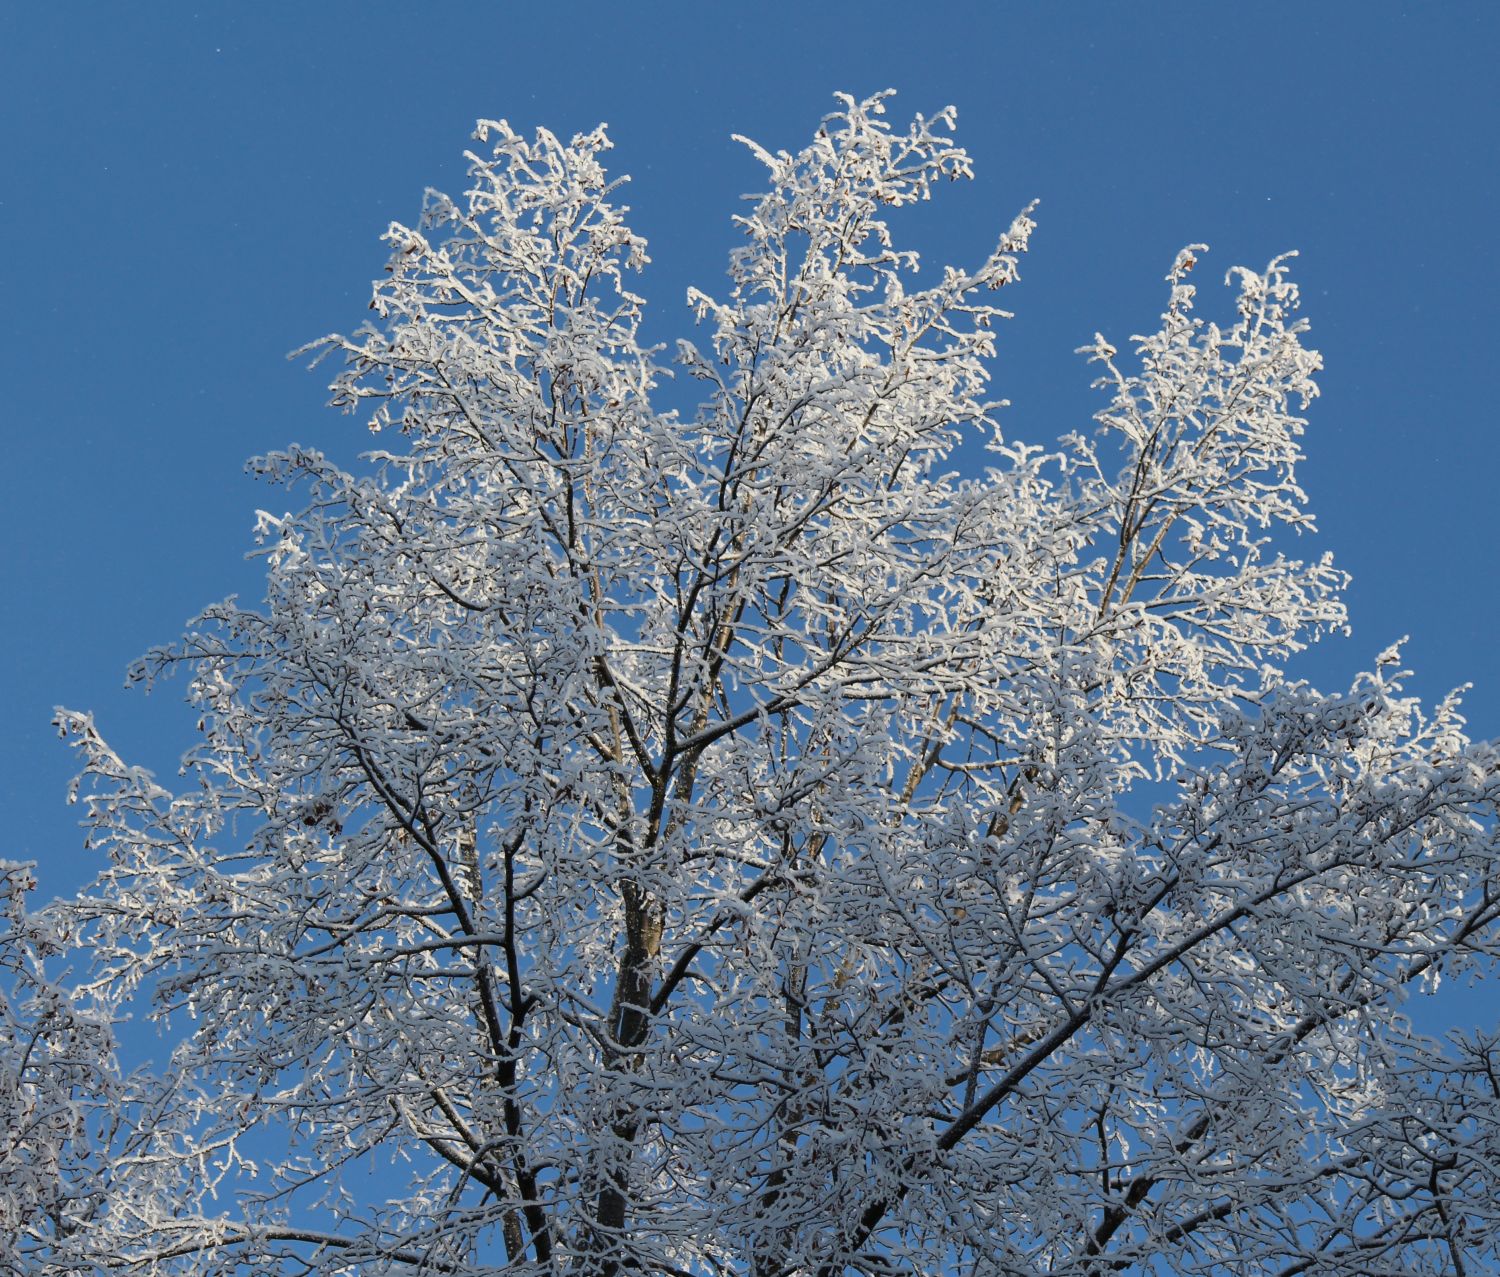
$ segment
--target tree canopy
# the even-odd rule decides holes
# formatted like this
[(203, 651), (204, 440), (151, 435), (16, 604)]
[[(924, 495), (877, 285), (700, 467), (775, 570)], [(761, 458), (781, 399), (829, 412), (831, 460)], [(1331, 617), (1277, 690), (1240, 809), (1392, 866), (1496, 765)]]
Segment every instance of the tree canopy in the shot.
[[(367, 327), (308, 348), (337, 364), (332, 400), (377, 432), (363, 468), (297, 446), (254, 465), (302, 496), (298, 514), (260, 516), (268, 585), (260, 607), (224, 601), (135, 671), (144, 682), (179, 669), (202, 718), (179, 793), (116, 756), (85, 713), (58, 718), (80, 753), (89, 841), (108, 861), (90, 890), (28, 916), (13, 868), (4, 1093), (16, 1134), (0, 1150), (0, 1212), (19, 1272), (681, 1274), (1363, 1274), (1482, 1273), (1500, 1263), (1500, 1047), (1493, 1032), (1423, 1037), (1401, 1011), (1417, 987), (1490, 971), (1500, 919), (1500, 755), (1466, 736), (1456, 697), (1424, 712), (1404, 690), (1399, 650), (1333, 695), (1286, 676), (1289, 657), (1346, 621), (1332, 559), (1289, 554), (1314, 525), (1295, 473), (1317, 370), (1286, 258), (1231, 272), (1227, 318), (1201, 318), (1194, 283), (1204, 246), (1177, 255), (1159, 325), (1121, 350), (1099, 335), (1085, 350), (1103, 394), (1096, 429), (1037, 447), (1003, 433), (989, 378), (1000, 308), (1034, 225), (1025, 209), (976, 268), (920, 272), (885, 218), (971, 170), (946, 111), (893, 130), (883, 96), (841, 103), (796, 155), (749, 146), (764, 168), (722, 296), (690, 292), (698, 335), (667, 354), (643, 345), (630, 275), (648, 262), (602, 165), (604, 129), (565, 141), (483, 121), (463, 199), (430, 193), (417, 226), (395, 225)], [(122, 1077), (100, 1036), (129, 1004), (151, 1007), (174, 1047), (166, 1067)], [(79, 950), (72, 990), (48, 983), (43, 950)], [(666, 375), (697, 389), (694, 411), (663, 408)]]

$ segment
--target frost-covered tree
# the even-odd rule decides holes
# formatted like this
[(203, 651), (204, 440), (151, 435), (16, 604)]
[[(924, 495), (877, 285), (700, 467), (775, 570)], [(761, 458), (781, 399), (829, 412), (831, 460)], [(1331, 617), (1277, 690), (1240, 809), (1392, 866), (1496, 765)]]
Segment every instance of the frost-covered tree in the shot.
[(882, 219), (970, 169), (945, 112), (893, 131), (880, 98), (842, 103), (797, 155), (749, 148), (765, 169), (722, 295), (690, 293), (701, 335), (666, 358), (642, 345), (628, 274), (648, 261), (601, 166), (603, 129), (569, 141), (484, 122), (463, 200), (431, 194), (418, 227), (395, 225), (370, 327), (314, 346), (337, 363), (334, 404), (367, 417), (379, 447), (356, 472), (301, 447), (256, 463), (300, 494), (301, 513), (262, 517), (269, 587), (263, 607), (218, 604), (138, 674), (184, 669), (203, 733), (175, 796), (110, 750), (86, 715), (61, 715), (82, 756), (89, 838), (109, 864), (56, 918), (92, 951), (91, 989), (154, 1007), (175, 1050), (96, 1151), (108, 1176), (43, 1235), (22, 1221), (22, 1264), (158, 1273), (726, 1274), (1479, 1274), (1500, 1266), (1500, 1051), (1493, 1036), (1422, 1037), (1400, 1007), (1424, 983), (1485, 972), (1500, 929), (1500, 754), (1468, 740), (1454, 699), (1425, 714), (1403, 691), (1397, 651), (1333, 696), (1283, 676), (1287, 657), (1344, 621), (1338, 569), (1282, 552), (1313, 525), (1295, 475), (1316, 370), (1285, 260), (1230, 274), (1235, 309), (1219, 324), (1195, 312), (1196, 245), (1176, 258), (1160, 326), (1122, 353), (1100, 336), (1087, 349), (1105, 394), (1096, 429), (1044, 449), (1003, 436), (988, 389), (999, 289), (1012, 284), (1033, 223), (1023, 212), (978, 267), (921, 275)]
[(26, 896), (36, 885), (31, 865), (0, 861), (0, 1275), (25, 1269), (10, 1243), (23, 1238), (45, 1247), (87, 1213), (99, 1190), (90, 1153), (102, 1119), (107, 1125), (124, 1106), (125, 1095), (114, 1069), (114, 1043), (111, 1019), (91, 997), (65, 988), (47, 974), (46, 961), (62, 953), (68, 941), (51, 922), (26, 910)]

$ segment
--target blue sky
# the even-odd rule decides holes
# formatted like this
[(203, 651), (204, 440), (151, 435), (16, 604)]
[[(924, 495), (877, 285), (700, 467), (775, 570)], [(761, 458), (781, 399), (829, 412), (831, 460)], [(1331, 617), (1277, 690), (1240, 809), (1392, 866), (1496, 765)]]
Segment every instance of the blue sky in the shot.
[(1327, 546), (1352, 573), (1352, 640), (1323, 646), (1300, 668), (1322, 685), (1340, 687), (1402, 633), (1425, 696), (1469, 680), (1474, 733), (1500, 736), (1494, 493), (1500, 449), (1491, 419), (1500, 280), (1494, 243), (1500, 6), (1476, 3), (1040, 4), (587, 4), (524, 9), (504, 4), (116, 4), (97, 1), (0, 9), (0, 337), (8, 475), (0, 566), (9, 652), (2, 666), (4, 857), (39, 859), (44, 897), (86, 877), (75, 812), (62, 801), (72, 762), (48, 726), (53, 704), (90, 708), (123, 754), (169, 773), (191, 734), (178, 689), (122, 691), (126, 664), (224, 593), (258, 594), (250, 531), (256, 506), (282, 509), (287, 497), (242, 477), (244, 458), (295, 441), (351, 456), (369, 436), (322, 406), (324, 377), (283, 358), (308, 339), (361, 323), (389, 220), (414, 220), (425, 185), (462, 189), (462, 150), (479, 115), (568, 134), (607, 119), (616, 143), (611, 167), (635, 178), (626, 199), (656, 261), (642, 283), (659, 341), (686, 331), (685, 287), (720, 286), (737, 195), (760, 180), (732, 132), (788, 149), (804, 142), (837, 91), (900, 90), (893, 116), (954, 103), (979, 176), (907, 220), (928, 262), (978, 260), (1019, 207), (1039, 196), (1039, 224), (995, 372), (1009, 436), (1043, 444), (1087, 423), (1099, 403), (1075, 349), (1100, 328), (1116, 342), (1153, 324), (1175, 250), (1198, 239), (1213, 245), (1202, 274), (1211, 307), (1223, 269), (1295, 248), (1314, 342), (1327, 359), (1303, 473)]

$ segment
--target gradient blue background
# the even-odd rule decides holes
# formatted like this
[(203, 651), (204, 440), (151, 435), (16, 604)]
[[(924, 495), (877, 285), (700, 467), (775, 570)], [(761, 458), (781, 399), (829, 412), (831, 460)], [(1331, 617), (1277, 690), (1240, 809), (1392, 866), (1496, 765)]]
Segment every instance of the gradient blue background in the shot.
[[(739, 193), (758, 187), (760, 169), (728, 136), (741, 131), (774, 148), (801, 146), (839, 90), (900, 89), (893, 117), (954, 103), (979, 175), (906, 220), (929, 262), (977, 260), (1024, 202), (1040, 196), (1040, 223), (1003, 338), (995, 387), (1012, 400), (1007, 433), (1042, 444), (1088, 422), (1099, 401), (1074, 350), (1100, 328), (1117, 342), (1152, 325), (1165, 297), (1161, 278), (1180, 245), (1207, 239), (1205, 304), (1226, 314), (1222, 270), (1296, 247), (1314, 343), (1327, 358), (1303, 475), (1328, 546), (1352, 573), (1353, 640), (1323, 645), (1298, 669), (1337, 688), (1404, 633), (1424, 696), (1471, 679), (1474, 732), (1500, 736), (1495, 539), (1496, 194), (1500, 4), (1164, 4), (578, 4), (523, 9), (503, 4), (133, 4), (94, 2), (0, 7), (0, 407), (6, 467), (0, 593), (4, 621), (1, 857), (39, 859), (43, 896), (75, 888), (90, 871), (64, 791), (72, 760), (48, 727), (53, 704), (90, 708), (122, 754), (169, 774), (192, 736), (177, 686), (147, 696), (120, 688), (126, 664), (228, 591), (258, 598), (258, 568), (245, 560), (255, 506), (285, 509), (287, 496), (242, 477), (243, 459), (294, 440), (351, 457), (368, 439), (358, 421), (322, 409), (324, 377), (283, 359), (304, 340), (360, 325), (390, 219), (414, 220), (426, 184), (462, 190), (462, 150), (477, 115), (568, 134), (608, 120), (636, 227), (651, 239), (649, 335), (665, 341), (686, 330), (685, 286), (720, 287)], [(1493, 993), (1468, 1008), (1492, 1020)]]

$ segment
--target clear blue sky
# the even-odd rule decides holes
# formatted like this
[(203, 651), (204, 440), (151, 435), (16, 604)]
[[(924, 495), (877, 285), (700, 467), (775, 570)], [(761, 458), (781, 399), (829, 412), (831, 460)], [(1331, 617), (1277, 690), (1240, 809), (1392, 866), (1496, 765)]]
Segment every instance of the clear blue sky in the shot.
[(1099, 406), (1074, 349), (1100, 328), (1117, 341), (1152, 324), (1175, 249), (1201, 238), (1213, 246), (1202, 281), (1293, 247), (1325, 371), (1304, 476), (1328, 546), (1352, 573), (1353, 640), (1323, 647), (1303, 668), (1322, 685), (1337, 688), (1404, 632), (1426, 696), (1471, 679), (1474, 732), (1500, 736), (1494, 488), (1500, 459), (1493, 409), (1496, 346), (1500, 5), (1491, 3), (1021, 4), (473, 4), (128, 4), (99, 1), (0, 7), (0, 350), (7, 477), (3, 533), (3, 857), (41, 860), (43, 896), (73, 887), (86, 873), (74, 811), (62, 803), (71, 761), (47, 725), (54, 703), (89, 709), (126, 756), (168, 772), (191, 736), (176, 686), (147, 697), (120, 689), (126, 664), (230, 590), (256, 598), (258, 573), (244, 558), (256, 505), (284, 508), (286, 496), (241, 477), (245, 457), (295, 440), (349, 456), (366, 439), (357, 422), (322, 408), (324, 380), (282, 357), (307, 339), (360, 324), (390, 219), (414, 220), (424, 185), (462, 189), (461, 150), (478, 115), (570, 133), (607, 119), (655, 265), (644, 280), (658, 340), (685, 330), (684, 287), (720, 283), (738, 195), (760, 179), (731, 132), (777, 147), (801, 145), (839, 90), (900, 89), (894, 114), (955, 104), (979, 180), (947, 190), (912, 225), (929, 261), (977, 259), (1023, 203), (1040, 196), (1040, 220), (996, 373), (1010, 436), (1047, 444)]

